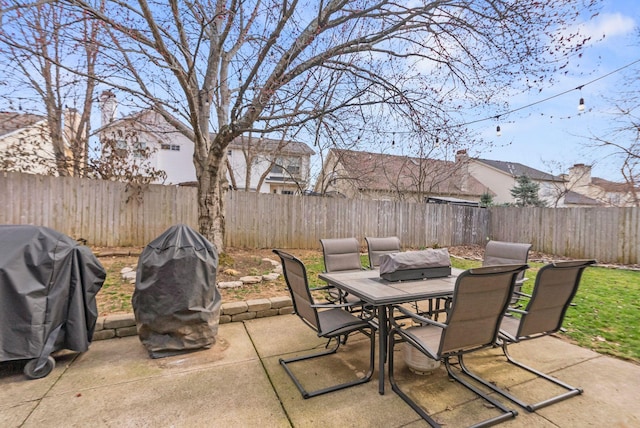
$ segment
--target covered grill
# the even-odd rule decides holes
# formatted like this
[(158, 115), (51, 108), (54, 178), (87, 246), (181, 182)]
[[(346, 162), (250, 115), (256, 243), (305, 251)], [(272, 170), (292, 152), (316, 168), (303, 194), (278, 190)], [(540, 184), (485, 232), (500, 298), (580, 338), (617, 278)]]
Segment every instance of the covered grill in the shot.
[(209, 347), (215, 343), (215, 337), (218, 331), (221, 296), (216, 286), (216, 275), (218, 263), (217, 251), (207, 239), (186, 225), (177, 225), (170, 228), (146, 246), (139, 258), (136, 283), (132, 301), (139, 336), (151, 358), (160, 358)]
[(107, 273), (89, 248), (78, 244), (74, 239), (49, 228), (29, 225), (0, 225), (0, 361), (31, 359), (25, 366), (24, 373), (31, 378), (39, 378), (47, 376), (55, 366), (55, 360), (49, 355), (53, 352), (64, 349), (80, 352), (86, 351), (92, 339), (98, 314), (95, 296), (102, 286)]

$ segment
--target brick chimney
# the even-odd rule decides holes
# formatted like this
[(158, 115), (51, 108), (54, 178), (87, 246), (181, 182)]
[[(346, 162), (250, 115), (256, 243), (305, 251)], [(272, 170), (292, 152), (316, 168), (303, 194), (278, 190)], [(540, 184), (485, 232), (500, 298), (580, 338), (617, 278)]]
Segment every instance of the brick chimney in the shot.
[(465, 162), (469, 160), (469, 157), (466, 149), (461, 149), (456, 152), (455, 162), (457, 163), (461, 162)]
[(575, 165), (569, 169), (569, 185), (572, 189), (583, 187), (588, 187), (591, 183), (591, 166), (580, 163)]
[(109, 90), (104, 90), (99, 97), (99, 105), (101, 112), (101, 126), (104, 126), (112, 122), (115, 118), (117, 110), (117, 102), (115, 94)]
[(455, 163), (455, 168), (459, 171), (460, 183), (460, 191), (467, 191), (469, 184), (469, 157), (466, 149), (461, 149), (456, 152)]

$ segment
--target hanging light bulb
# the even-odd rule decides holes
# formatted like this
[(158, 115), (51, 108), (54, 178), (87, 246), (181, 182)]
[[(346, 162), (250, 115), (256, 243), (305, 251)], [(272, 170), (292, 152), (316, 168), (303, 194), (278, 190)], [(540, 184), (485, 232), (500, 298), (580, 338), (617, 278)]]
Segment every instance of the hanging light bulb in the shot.
[(500, 137), (502, 135), (501, 128), (499, 125), (496, 128), (496, 136)]
[(585, 110), (585, 107), (584, 98), (581, 97), (579, 101), (578, 110), (579, 111), (581, 112)]

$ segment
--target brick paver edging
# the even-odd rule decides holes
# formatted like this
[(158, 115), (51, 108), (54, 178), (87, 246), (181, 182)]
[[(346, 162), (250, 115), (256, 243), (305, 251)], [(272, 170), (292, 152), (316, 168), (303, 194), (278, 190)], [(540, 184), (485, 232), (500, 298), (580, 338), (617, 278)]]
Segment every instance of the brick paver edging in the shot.
[[(273, 297), (275, 298), (249, 300), (248, 301), (225, 303), (221, 305), (219, 324), (248, 320), (264, 317), (289, 314), (293, 313), (293, 309), (292, 302), (290, 297)], [(117, 314), (98, 317), (93, 337), (93, 341), (109, 339), (116, 337), (121, 337), (137, 335), (137, 330), (135, 318), (133, 314)]]

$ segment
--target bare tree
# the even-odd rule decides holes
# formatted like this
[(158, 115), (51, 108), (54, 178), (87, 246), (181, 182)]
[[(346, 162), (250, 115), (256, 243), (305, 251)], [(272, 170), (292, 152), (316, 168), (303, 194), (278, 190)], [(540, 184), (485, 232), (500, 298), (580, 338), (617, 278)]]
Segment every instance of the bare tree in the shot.
[(627, 196), (622, 203), (626, 206), (640, 206), (640, 118), (638, 114), (640, 107), (640, 94), (630, 94), (626, 100), (618, 102), (612, 123), (615, 123), (607, 136), (592, 136), (592, 143), (608, 150), (611, 157), (616, 159), (621, 174), (625, 181)]
[[(99, 33), (99, 23), (85, 18), (80, 10), (70, 11), (57, 2), (34, 2), (4, 11), (3, 25), (0, 29), (0, 50), (5, 60), (5, 70), (14, 90), (14, 99), (20, 99), (35, 93), (36, 102), (19, 102), (19, 109), (32, 107), (35, 111), (45, 113), (48, 128), (47, 139), (41, 141), (42, 146), (46, 140), (52, 145), (57, 174), (63, 176), (69, 175), (80, 176), (84, 175), (88, 159), (88, 142), (94, 90), (96, 83), (94, 79), (97, 54), (97, 40)], [(102, 8), (105, 4), (97, 3), (97, 8)]]
[(166, 173), (152, 166), (150, 159), (155, 149), (147, 146), (139, 140), (138, 132), (133, 129), (115, 129), (101, 139), (101, 154), (90, 159), (90, 176), (106, 180), (126, 182), (125, 190), (129, 195), (126, 202), (134, 200), (141, 203), (145, 192), (151, 183), (166, 180)]
[[(399, 117), (420, 127), (434, 106), (447, 104), (452, 112), (462, 96), (468, 105), (487, 104), (500, 88), (506, 88), (526, 72), (532, 82), (547, 79), (584, 41), (566, 33), (566, 26), (596, 2), (592, 0), (566, 0), (554, 2), (516, 2), (504, 0), (446, 0), (413, 2), (411, 6), (389, 1), (336, 0), (318, 1), (201, 0), (172, 2), (109, 0), (103, 10), (95, 0), (64, 0), (71, 9), (79, 8), (103, 25), (111, 39), (100, 47), (110, 66), (109, 84), (144, 99), (195, 143), (194, 163), (198, 182), (199, 230), (222, 250), (224, 230), (224, 193), (228, 187), (226, 180), (226, 149), (233, 139), (247, 132), (275, 132), (284, 127), (298, 127), (325, 114), (362, 109), (364, 117), (368, 106), (385, 105), (388, 123)], [(306, 82), (317, 79), (328, 69), (341, 69), (346, 75), (330, 104), (322, 106), (322, 91), (308, 91)], [(294, 110), (291, 103), (302, 92), (307, 92), (304, 105)]]

